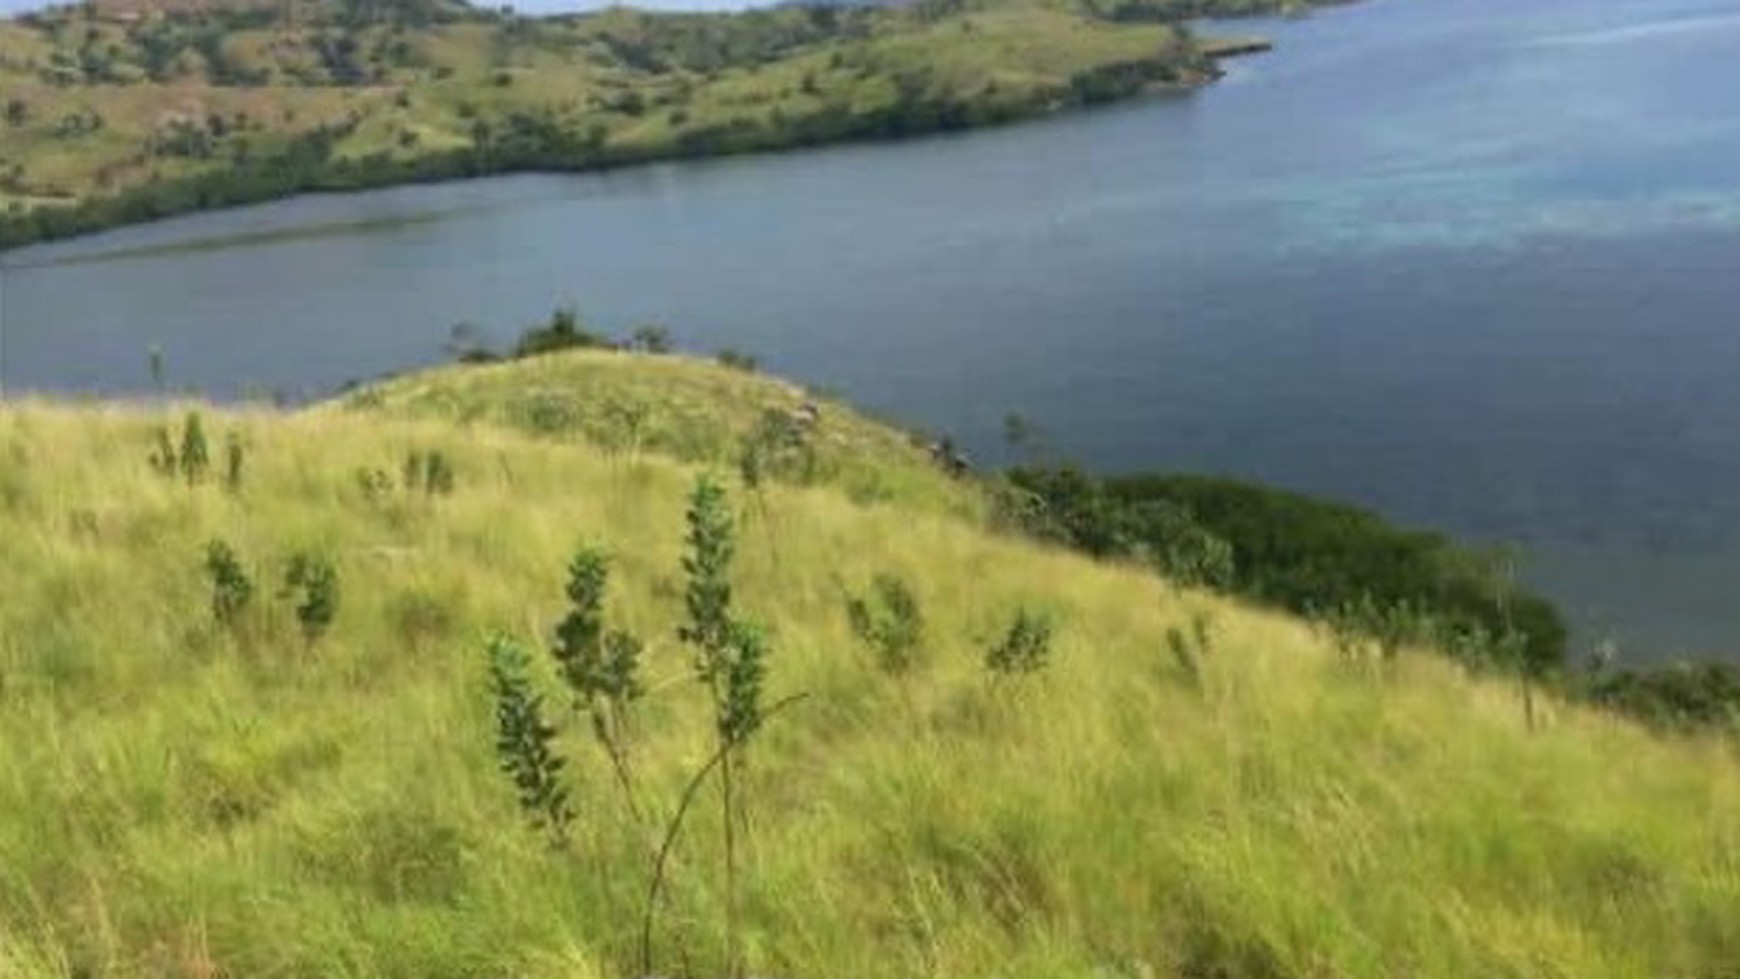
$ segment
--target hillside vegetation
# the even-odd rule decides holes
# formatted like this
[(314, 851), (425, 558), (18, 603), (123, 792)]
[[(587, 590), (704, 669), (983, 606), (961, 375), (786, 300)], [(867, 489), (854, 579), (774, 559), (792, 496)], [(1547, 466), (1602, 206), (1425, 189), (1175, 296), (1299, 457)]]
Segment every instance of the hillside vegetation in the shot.
[(796, 6), (729, 14), (654, 14), (618, 8), (587, 15), (532, 18), (440, 0), (303, 0), (250, 4), (106, 0), (0, 21), (0, 248), (168, 214), (319, 189), (341, 189), (524, 169), (576, 169), (959, 128), (1128, 95), (1155, 85), (1190, 85), (1212, 77), (1216, 42), (1199, 40), (1179, 24), (1183, 16), (1278, 5), (1237, 0), (1137, 0), (1109, 6), (1053, 0), (932, 0), (894, 7)]
[[(593, 353), (404, 379), (298, 415), (179, 406), (7, 405), (0, 422), (0, 976), (637, 976), (649, 847), (714, 740), (708, 695), (676, 630), (686, 617), (685, 507), (712, 445), (798, 398), (789, 386), (686, 361)], [(766, 720), (739, 769), (737, 933), (748, 973), (761, 976), (1594, 977), (1717, 979), (1740, 961), (1740, 771), (1728, 741), (1656, 737), (1607, 715), (1543, 699), (1529, 724), (1514, 683), (1476, 678), (1428, 650), (1353, 657), (1301, 621), (1168, 583), (1146, 571), (987, 531), (967, 486), (926, 474), (905, 439), (823, 403), (819, 424), (842, 460), (804, 487), (771, 479), (752, 492), (718, 466), (736, 528), (733, 603), (767, 628), (766, 703), (807, 695)], [(645, 689), (631, 725), (641, 824), (544, 653), (565, 610), (569, 564), (584, 543), (609, 552), (608, 623), (642, 637)], [(500, 728), (485, 642), (496, 632), (526, 648), (575, 813), (562, 846), (527, 824), (495, 751)], [(722, 976), (727, 956), (721, 826), (710, 783), (677, 848), (653, 943), (660, 973)], [(923, 617), (905, 668), (893, 671), (860, 636), (851, 599), (872, 594), (878, 577), (901, 582)], [(1039, 670), (993, 677), (986, 656), (1021, 618), (1049, 624)], [(649, 399), (640, 442), (592, 426), (594, 390)], [(214, 588), (212, 541), (222, 541), (253, 588)], [(208, 465), (186, 465), (188, 412), (198, 411)], [(858, 473), (887, 461), (892, 489), (863, 492)]]
[(981, 493), (940, 470), (924, 438), (869, 419), (848, 406), (831, 401), (790, 382), (675, 356), (636, 356), (627, 370), (620, 352), (588, 351), (485, 366), (457, 366), (403, 377), (353, 391), (336, 404), (346, 411), (379, 413), (400, 420), (444, 420), (467, 426), (484, 425), (629, 454), (652, 452), (682, 461), (735, 470), (744, 440), (759, 435), (777, 439), (780, 427), (808, 409), (815, 412), (815, 424), (806, 434), (802, 452), (769, 461), (790, 481), (826, 483), (859, 502), (896, 501), (906, 507), (983, 519), (987, 510)]

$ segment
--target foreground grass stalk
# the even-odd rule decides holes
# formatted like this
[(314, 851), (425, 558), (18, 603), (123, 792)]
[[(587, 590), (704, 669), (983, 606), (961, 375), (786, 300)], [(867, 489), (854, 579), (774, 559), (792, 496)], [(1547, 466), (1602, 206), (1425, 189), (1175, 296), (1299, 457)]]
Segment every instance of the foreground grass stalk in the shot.
[[(641, 973), (647, 977), (653, 974), (653, 935), (657, 910), (667, 877), (667, 867), (684, 822), (697, 794), (713, 771), (720, 768), (737, 745), (729, 743), (719, 745), (703, 766), (691, 777), (666, 828), (655, 856), (643, 911), (641, 930)], [(762, 717), (764, 721), (806, 698), (808, 694), (800, 693), (785, 697), (767, 709)]]

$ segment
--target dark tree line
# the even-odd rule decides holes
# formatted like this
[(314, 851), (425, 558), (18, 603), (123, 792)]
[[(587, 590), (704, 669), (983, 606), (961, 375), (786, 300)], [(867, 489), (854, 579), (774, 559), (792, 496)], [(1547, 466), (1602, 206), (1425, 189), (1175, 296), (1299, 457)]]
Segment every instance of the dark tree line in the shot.
[[(1478, 628), (1494, 636), (1511, 630), (1525, 635), (1525, 668), (1541, 675), (1564, 667), (1568, 637), (1561, 615), (1548, 600), (1511, 582), (1491, 558), (1456, 545), (1441, 535), (1398, 528), (1373, 513), (1355, 507), (1234, 480), (1187, 475), (1141, 475), (1098, 478), (1072, 470), (1021, 469), (1009, 473), (1009, 481), (1035, 503), (1024, 520), (1049, 535), (1100, 556), (1165, 553), (1182, 527), (1191, 526), (1224, 542), (1232, 551), (1227, 591), (1307, 616), (1355, 604), (1410, 609), (1413, 614)], [(1179, 513), (1187, 514), (1190, 524), (1180, 524)]]

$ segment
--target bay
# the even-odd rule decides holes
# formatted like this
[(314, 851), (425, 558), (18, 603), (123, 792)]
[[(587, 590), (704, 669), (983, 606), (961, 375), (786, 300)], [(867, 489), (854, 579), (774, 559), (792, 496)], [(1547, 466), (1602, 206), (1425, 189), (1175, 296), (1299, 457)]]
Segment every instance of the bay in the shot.
[(955, 435), (984, 465), (1009, 461), (1001, 424), (1012, 410), (1039, 424), (1052, 451), (1102, 470), (1185, 469), (1227, 473), (1363, 503), (1403, 521), (1524, 548), (1526, 577), (1564, 605), (1584, 645), (1611, 638), (1624, 658), (1740, 654), (1740, 102), (1740, 3), (1735, 0), (1380, 0), (1294, 19), (1237, 23), (1226, 29), (1274, 37), (1276, 52), (1229, 63), (1230, 76), (1208, 89), (960, 136), (572, 176), (527, 176), (293, 201), (175, 220), (6, 255), (3, 288), (8, 393), (125, 394), (148, 389), (147, 349), (161, 345), (172, 383), (224, 398), (277, 389), (314, 397), (347, 381), (435, 362), (453, 322), (478, 322), (503, 340), (567, 302), (608, 331), (661, 321), (691, 350), (747, 349), (768, 366), (908, 423)]

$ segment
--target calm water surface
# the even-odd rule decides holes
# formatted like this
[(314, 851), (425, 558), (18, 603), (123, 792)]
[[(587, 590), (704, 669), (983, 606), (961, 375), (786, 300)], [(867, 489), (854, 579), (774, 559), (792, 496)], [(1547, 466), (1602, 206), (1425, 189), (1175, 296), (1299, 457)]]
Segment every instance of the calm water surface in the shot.
[(1360, 501), (1401, 519), (1527, 547), (1529, 577), (1566, 605), (1586, 641), (1611, 636), (1626, 654), (1740, 652), (1740, 90), (1740, 0), (1384, 0), (1260, 28), (1282, 45), (1207, 91), (959, 137), (585, 176), (526, 177), (294, 202), (175, 221), (12, 255), (4, 289), (11, 388), (111, 393), (147, 387), (146, 348), (162, 344), (174, 382), (229, 396), (251, 387), (311, 391), (436, 360), (450, 324), (471, 319), (505, 337), (565, 301), (608, 329), (661, 320), (692, 348), (743, 347), (771, 366), (918, 425), (953, 432), (988, 462), (1000, 459), (1000, 419), (1014, 409), (1039, 422), (1057, 449), (1102, 469), (1173, 468), (1221, 471)]

